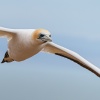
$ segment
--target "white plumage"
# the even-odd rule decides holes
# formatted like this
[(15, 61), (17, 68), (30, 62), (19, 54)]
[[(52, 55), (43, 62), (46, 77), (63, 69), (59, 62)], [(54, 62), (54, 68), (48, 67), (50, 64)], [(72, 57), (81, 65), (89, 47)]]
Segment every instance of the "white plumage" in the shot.
[(30, 57), (31, 57), (41, 51), (47, 52), (50, 53), (64, 57), (69, 59), (77, 63), (83, 67), (89, 70), (95, 74), (100, 77), (100, 69), (89, 62), (82, 57), (78, 54), (70, 50), (56, 44), (50, 41), (53, 41), (51, 40), (51, 36), (50, 32), (44, 29), (11, 29), (0, 27), (0, 37), (2, 36), (6, 36), (8, 39), (8, 49), (6, 53), (5, 54), (4, 58), (1, 63), (7, 62), (18, 61), (22, 61), (29, 58)]

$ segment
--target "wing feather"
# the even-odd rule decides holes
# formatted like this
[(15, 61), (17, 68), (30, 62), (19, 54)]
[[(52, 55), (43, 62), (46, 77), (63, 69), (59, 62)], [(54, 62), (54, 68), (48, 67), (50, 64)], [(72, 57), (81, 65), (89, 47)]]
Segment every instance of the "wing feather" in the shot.
[(1, 36), (5, 37), (6, 36), (8, 38), (12, 38), (10, 37), (14, 36), (15, 33), (13, 29), (3, 28), (5, 27), (0, 27), (0, 37), (3, 37)]
[(55, 54), (69, 59), (75, 62), (85, 68), (89, 70), (95, 74), (100, 77), (100, 69), (94, 65), (89, 62), (78, 54), (70, 50), (56, 44), (52, 42), (51, 42), (47, 44), (42, 51)]

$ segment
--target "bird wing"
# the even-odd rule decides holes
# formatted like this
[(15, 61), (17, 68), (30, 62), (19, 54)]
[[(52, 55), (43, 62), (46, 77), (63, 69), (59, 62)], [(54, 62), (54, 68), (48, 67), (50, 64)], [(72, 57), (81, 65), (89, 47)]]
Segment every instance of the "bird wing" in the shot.
[(85, 68), (89, 70), (95, 74), (100, 77), (100, 69), (95, 66), (86, 60), (78, 54), (70, 50), (56, 44), (52, 42), (51, 42), (47, 43), (47, 44), (42, 51), (55, 54), (56, 55), (64, 57), (69, 59), (75, 62)]
[(0, 37), (3, 37), (1, 36), (5, 37), (9, 38), (8, 39), (13, 37), (15, 33), (13, 29), (3, 28), (5, 27), (0, 27)]

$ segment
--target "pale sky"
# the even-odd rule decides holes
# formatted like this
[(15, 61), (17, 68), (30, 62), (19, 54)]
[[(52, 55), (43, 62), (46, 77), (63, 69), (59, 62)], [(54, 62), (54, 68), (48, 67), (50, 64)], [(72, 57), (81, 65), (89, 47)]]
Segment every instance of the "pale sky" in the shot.
[[(43, 0), (7, 0), (9, 1), (4, 0), (0, 0), (0, 26), (4, 27), (13, 28), (43, 28), (47, 29), (51, 32), (53, 41), (58, 44), (74, 51), (78, 53), (92, 63), (100, 68), (100, 46), (99, 48), (100, 42), (100, 0), (49, 0), (51, 1)], [(100, 100), (100, 79), (92, 73), (67, 59), (53, 55), (43, 53), (39, 53), (39, 54), (22, 62), (14, 62), (7, 64), (0, 64), (0, 100)], [(2, 61), (4, 54), (7, 49), (7, 40), (4, 38), (0, 38), (0, 61)]]

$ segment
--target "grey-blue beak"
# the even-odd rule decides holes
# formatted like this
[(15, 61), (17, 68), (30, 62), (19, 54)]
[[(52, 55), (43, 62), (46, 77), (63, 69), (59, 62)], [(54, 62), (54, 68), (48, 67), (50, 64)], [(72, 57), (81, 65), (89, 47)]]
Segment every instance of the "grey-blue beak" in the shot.
[(51, 37), (49, 37), (45, 35), (46, 36), (41, 37), (41, 40), (45, 42), (52, 42), (52, 41)]

